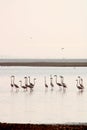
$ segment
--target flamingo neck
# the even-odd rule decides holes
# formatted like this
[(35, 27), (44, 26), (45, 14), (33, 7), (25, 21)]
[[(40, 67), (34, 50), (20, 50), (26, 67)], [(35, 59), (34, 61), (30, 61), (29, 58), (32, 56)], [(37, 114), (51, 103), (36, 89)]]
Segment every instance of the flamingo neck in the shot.
[(83, 85), (83, 80), (81, 80), (81, 84)]
[(25, 78), (25, 86), (27, 83), (27, 78)]
[(22, 86), (22, 80), (20, 83), (20, 86)]
[(35, 78), (34, 80), (34, 86), (35, 84)]
[(79, 84), (81, 84), (80, 81), (80, 77), (79, 80)]
[(63, 84), (63, 78), (61, 78), (61, 84)]
[(55, 76), (55, 80), (57, 84), (57, 76)]
[(29, 79), (29, 85), (30, 83), (30, 77), (28, 77)]
[(50, 79), (50, 83), (52, 84), (52, 79)]
[(11, 84), (13, 84), (13, 81), (11, 76)]
[(15, 84), (14, 81), (15, 81), (15, 77), (13, 77), (13, 86)]
[(78, 79), (77, 82), (76, 86), (78, 86)]

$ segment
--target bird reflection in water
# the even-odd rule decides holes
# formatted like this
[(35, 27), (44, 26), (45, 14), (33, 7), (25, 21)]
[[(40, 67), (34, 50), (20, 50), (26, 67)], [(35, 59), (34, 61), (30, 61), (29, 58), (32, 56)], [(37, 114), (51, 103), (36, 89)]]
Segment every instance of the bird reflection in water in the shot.
[(32, 95), (34, 91), (34, 89), (32, 88), (30, 88), (29, 94)]

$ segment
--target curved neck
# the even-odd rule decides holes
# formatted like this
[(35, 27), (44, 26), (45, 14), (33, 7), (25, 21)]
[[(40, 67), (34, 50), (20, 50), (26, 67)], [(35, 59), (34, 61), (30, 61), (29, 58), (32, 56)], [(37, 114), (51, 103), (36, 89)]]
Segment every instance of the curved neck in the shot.
[(44, 81), (46, 85), (46, 77), (44, 77)]
[(61, 83), (63, 83), (64, 79), (62, 77), (61, 79)]
[(79, 85), (80, 83), (80, 77), (79, 79)]
[(13, 79), (13, 83), (14, 85), (15, 78), (14, 76)]
[(55, 80), (57, 84), (57, 76), (55, 76)]
[(29, 85), (30, 83), (30, 77), (28, 77), (29, 79)]
[(27, 78), (25, 78), (25, 86), (27, 83)]
[(13, 84), (13, 80), (11, 76), (11, 84)]
[(81, 78), (81, 83), (83, 86), (83, 80)]
[(22, 86), (22, 81), (20, 81), (20, 86)]
[(35, 84), (35, 79), (33, 80), (34, 82), (34, 86)]
[(78, 86), (78, 80), (76, 80), (77, 84), (76, 82), (76, 86)]
[(50, 82), (52, 85), (52, 78), (50, 78)]

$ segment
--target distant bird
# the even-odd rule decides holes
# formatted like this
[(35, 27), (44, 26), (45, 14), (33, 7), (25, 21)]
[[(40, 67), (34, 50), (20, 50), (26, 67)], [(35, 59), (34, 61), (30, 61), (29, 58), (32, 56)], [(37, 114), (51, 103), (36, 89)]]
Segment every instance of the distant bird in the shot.
[(78, 81), (79, 80), (76, 80), (77, 84), (76, 82), (76, 87), (80, 90), (82, 91), (83, 89), (80, 85)]
[(56, 84), (59, 86), (62, 86), (62, 84), (57, 82), (57, 75), (54, 75)]
[(13, 78), (14, 76), (12, 74), (11, 79), (11, 86), (13, 90), (14, 85)]
[(79, 75), (78, 77), (79, 81), (79, 85), (83, 88), (84, 88), (83, 84), (83, 80)]
[(67, 88), (67, 86), (64, 82), (64, 77), (62, 76), (60, 76), (61, 80), (61, 85), (62, 83), (63, 88)]
[(81, 83), (80, 86), (84, 89), (83, 83), (83, 79), (81, 77), (80, 81), (81, 79)]
[(22, 81), (20, 79), (19, 83), (20, 81), (20, 87), (27, 91), (27, 87), (22, 85)]
[(52, 81), (53, 81), (53, 79), (51, 75), (50, 76), (50, 83), (51, 87), (54, 87), (54, 85)]
[(28, 83), (27, 82), (27, 77), (26, 76), (24, 77), (25, 81), (25, 85), (26, 87)]
[(48, 88), (48, 86), (46, 82), (46, 77), (44, 77), (45, 87)]
[(27, 77), (23, 77), (25, 78), (25, 85), (27, 88), (31, 88), (30, 82), (28, 85), (28, 78)]
[(35, 85), (35, 82), (36, 78), (33, 79), (33, 83), (30, 82), (30, 76), (28, 76), (29, 80), (30, 89), (31, 87), (32, 89)]
[(16, 84), (15, 83), (15, 76), (13, 76), (13, 85), (16, 89), (17, 91), (19, 88), (20, 87)]
[(29, 87), (28, 84), (28, 80), (26, 76), (24, 77), (25, 81), (25, 84), (26, 88)]

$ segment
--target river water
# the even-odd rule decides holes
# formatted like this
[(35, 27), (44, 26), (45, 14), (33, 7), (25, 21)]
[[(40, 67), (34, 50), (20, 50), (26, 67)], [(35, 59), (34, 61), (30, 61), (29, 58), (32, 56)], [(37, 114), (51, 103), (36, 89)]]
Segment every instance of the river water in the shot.
[[(0, 67), (0, 122), (19, 123), (46, 123), (44, 124), (51, 123), (70, 123), (87, 122), (87, 67)], [(26, 76), (30, 76), (31, 78), (31, 82), (33, 82), (33, 78), (36, 78), (35, 86), (31, 92), (29, 88), (26, 92), (20, 87), (18, 91), (17, 92), (15, 88), (12, 89), (10, 85), (11, 81), (10, 77), (12, 76), (10, 75), (15, 75), (15, 82), (18, 86), (19, 84), (19, 80), (22, 80), (24, 86), (24, 77)], [(64, 81), (67, 86), (65, 90), (56, 85), (54, 75), (56, 74), (58, 77), (58, 82), (60, 82), (60, 77), (58, 76), (63, 75), (64, 77)], [(79, 75), (83, 78), (84, 90), (83, 92), (79, 91), (76, 86), (76, 80), (78, 76)], [(54, 87), (52, 88), (50, 85), (50, 74), (51, 76), (52, 74)], [(46, 77), (46, 81), (48, 85), (48, 88), (45, 88), (44, 81), (44, 77)]]

